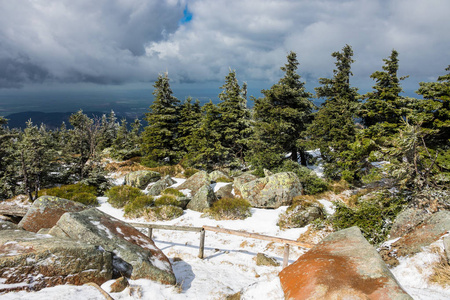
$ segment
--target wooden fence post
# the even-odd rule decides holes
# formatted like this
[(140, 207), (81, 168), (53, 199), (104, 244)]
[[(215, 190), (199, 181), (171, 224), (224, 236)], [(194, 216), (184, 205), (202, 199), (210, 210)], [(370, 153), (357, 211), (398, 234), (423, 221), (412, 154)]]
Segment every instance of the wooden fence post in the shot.
[(148, 236), (151, 240), (152, 238), (152, 234), (153, 228), (149, 227), (147, 227), (147, 230)]
[(284, 246), (284, 250), (283, 265), (283, 269), (288, 266), (289, 258), (289, 244), (286, 243)]
[(205, 233), (205, 229), (202, 228), (201, 232), (200, 230), (200, 240), (199, 253), (198, 257), (202, 259), (204, 258), (204, 249)]

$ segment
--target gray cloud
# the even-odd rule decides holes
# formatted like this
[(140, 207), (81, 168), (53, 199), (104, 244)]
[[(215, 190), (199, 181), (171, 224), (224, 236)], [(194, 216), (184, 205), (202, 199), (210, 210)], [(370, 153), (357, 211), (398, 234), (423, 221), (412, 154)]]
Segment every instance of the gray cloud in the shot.
[[(450, 2), (445, 0), (377, 0), (315, 0), (146, 0), (76, 0), (24, 0), (20, 1), (0, 0), (0, 87), (17, 87), (32, 82), (89, 82), (97, 84), (118, 84), (137, 81), (152, 81), (158, 73), (168, 70), (170, 76), (175, 82), (188, 83), (223, 80), (230, 67), (237, 70), (239, 78), (250, 81), (276, 81), (280, 75), (279, 67), (284, 64), (286, 55), (290, 50), (297, 51), (301, 65), (300, 70), (308, 80), (331, 75), (334, 63), (331, 53), (339, 50), (346, 44), (352, 45), (355, 53), (354, 78), (367, 89), (374, 84), (368, 76), (383, 65), (382, 59), (388, 57), (392, 48), (398, 50), (400, 55), (400, 75), (411, 75), (410, 81), (432, 80), (443, 73), (450, 60), (450, 37), (446, 29), (450, 27)], [(186, 3), (193, 16), (192, 21), (179, 25)]]

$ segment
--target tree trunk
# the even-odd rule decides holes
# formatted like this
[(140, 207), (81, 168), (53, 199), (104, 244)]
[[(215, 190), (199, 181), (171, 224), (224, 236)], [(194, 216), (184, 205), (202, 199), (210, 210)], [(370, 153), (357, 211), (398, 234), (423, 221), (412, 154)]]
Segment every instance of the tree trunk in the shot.
[(301, 162), (301, 165), (306, 167), (307, 163), (306, 162), (306, 155), (304, 150), (303, 149), (299, 149), (300, 158)]
[(295, 162), (298, 162), (298, 156), (297, 149), (296, 147), (292, 147), (291, 152), (292, 150), (291, 155), (291, 160)]

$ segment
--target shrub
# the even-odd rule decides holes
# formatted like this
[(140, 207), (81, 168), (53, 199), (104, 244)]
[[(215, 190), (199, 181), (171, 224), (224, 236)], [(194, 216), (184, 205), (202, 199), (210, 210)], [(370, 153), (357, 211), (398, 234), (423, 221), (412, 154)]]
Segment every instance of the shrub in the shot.
[(97, 205), (98, 203), (96, 197), (96, 188), (93, 186), (86, 185), (79, 183), (76, 184), (66, 185), (63, 186), (40, 190), (38, 193), (39, 197), (44, 195), (53, 196), (70, 200), (82, 203), (88, 205)]
[(226, 183), (230, 183), (235, 181), (231, 178), (224, 177), (220, 177), (215, 180), (217, 183), (221, 182)]
[(180, 207), (182, 206), (180, 201), (177, 200), (175, 196), (171, 195), (162, 195), (162, 196), (158, 198), (154, 201), (154, 205), (156, 206), (160, 206), (169, 205)]
[(306, 194), (312, 195), (324, 192), (328, 190), (328, 185), (326, 181), (316, 175), (313, 171), (290, 160), (286, 160), (280, 167), (274, 170), (274, 173), (283, 172), (294, 172), (297, 176), (302, 184), (305, 195)]
[(199, 171), (198, 169), (192, 168), (187, 168), (186, 170), (185, 168), (184, 175), (187, 179), (188, 178), (190, 177)]
[(213, 203), (212, 207), (207, 210), (207, 214), (211, 216), (217, 220), (231, 220), (244, 219), (251, 216), (250, 207), (251, 207), (250, 203), (246, 200), (241, 198), (223, 198)]
[(98, 205), (97, 197), (93, 194), (91, 193), (84, 192), (80, 193), (74, 194), (71, 200), (74, 201), (79, 202), (85, 205), (90, 206), (94, 206)]
[(144, 194), (140, 189), (126, 185), (121, 185), (123, 186), (117, 186), (113, 187), (106, 192), (105, 195), (109, 198), (108, 203), (109, 201), (111, 205), (116, 208), (122, 208), (128, 203), (132, 201), (136, 198), (140, 196), (145, 195)]
[(172, 188), (167, 188), (160, 193), (163, 195), (172, 195), (178, 197), (184, 197), (185, 195), (183, 193), (176, 189)]
[(151, 196), (145, 195), (144, 195), (136, 197), (133, 201), (127, 203), (124, 207), (125, 216), (129, 218), (135, 218), (142, 217), (145, 213), (147, 208), (153, 205), (154, 201), (153, 197)]
[(391, 228), (392, 224), (396, 217), (407, 204), (407, 200), (401, 195), (394, 195), (385, 190), (375, 193), (372, 198), (365, 197), (358, 200), (354, 208), (351, 208), (340, 202), (335, 202), (336, 211), (331, 220), (333, 227), (337, 230), (348, 228), (354, 226), (358, 226), (367, 240), (372, 244), (377, 245), (384, 241)]
[(148, 208), (147, 209), (144, 215), (144, 219), (147, 221), (162, 221), (171, 220), (179, 217), (183, 215), (183, 211), (184, 210), (179, 207), (170, 205), (164, 205), (156, 207)]

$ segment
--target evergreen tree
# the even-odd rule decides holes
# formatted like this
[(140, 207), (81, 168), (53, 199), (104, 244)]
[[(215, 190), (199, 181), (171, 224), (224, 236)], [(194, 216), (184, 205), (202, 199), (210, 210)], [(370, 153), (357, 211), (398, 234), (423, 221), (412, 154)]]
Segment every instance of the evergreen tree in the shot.
[(315, 118), (309, 129), (309, 134), (314, 141), (320, 148), (322, 157), (325, 163), (324, 167), (327, 176), (331, 178), (339, 178), (343, 176), (348, 180), (352, 180), (357, 166), (346, 158), (345, 151), (350, 150), (349, 145), (355, 141), (356, 131), (354, 119), (356, 111), (358, 107), (358, 96), (357, 89), (350, 85), (351, 68), (353, 52), (351, 46), (347, 45), (343, 47), (342, 52), (333, 52), (331, 56), (336, 58), (336, 67), (333, 78), (320, 78), (319, 82), (322, 86), (315, 88), (317, 97), (326, 99), (315, 116)]
[(192, 104), (192, 98), (188, 97), (181, 106), (180, 109), (179, 118), (180, 118), (178, 130), (178, 142), (184, 157), (185, 156), (195, 149), (197, 142), (197, 137), (195, 133), (198, 129), (201, 123), (202, 115), (200, 103), (198, 99)]
[(315, 107), (310, 98), (313, 96), (305, 90), (304, 82), (300, 81), (301, 76), (296, 73), (299, 63), (298, 64), (296, 53), (290, 52), (287, 57), (287, 63), (281, 68), (285, 73), (284, 77), (280, 79), (278, 83), (273, 85), (270, 90), (263, 90), (264, 98), (255, 99), (254, 116), (254, 135), (251, 142), (250, 160), (253, 165), (259, 168), (267, 168), (272, 169), (281, 163), (286, 153), (290, 152), (292, 161), (298, 162), (297, 152), (300, 152), (302, 165), (307, 163), (301, 141), (305, 138), (305, 131), (311, 120), (312, 111)]
[(221, 101), (218, 105), (220, 116), (220, 121), (222, 125), (222, 137), (221, 141), (222, 145), (231, 156), (226, 159), (231, 162), (235, 158), (243, 159), (244, 153), (246, 149), (246, 140), (248, 137), (248, 132), (250, 115), (246, 103), (246, 84), (241, 90), (236, 77), (236, 72), (231, 70), (225, 79), (225, 84), (221, 86), (222, 92), (218, 95)]
[(114, 141), (116, 138), (118, 125), (117, 123), (117, 119), (114, 111), (112, 109), (111, 112), (110, 112), (107, 117), (105, 114), (102, 116), (100, 128), (100, 132), (99, 149), (103, 150), (104, 149), (112, 146)]
[(400, 81), (408, 77), (398, 78), (397, 74), (399, 65), (398, 54), (397, 50), (392, 50), (391, 56), (387, 59), (382, 59), (386, 64), (382, 67), (384, 71), (375, 71), (370, 77), (376, 81), (376, 85), (373, 87), (374, 91), (365, 95), (366, 101), (362, 106), (360, 114), (361, 115), (363, 124), (368, 127), (376, 125), (380, 126), (385, 129), (383, 131), (377, 134), (382, 135), (387, 133), (391, 134), (396, 132), (397, 128), (402, 122), (402, 118), (405, 117), (405, 99), (399, 95), (402, 91)]
[(155, 89), (153, 93), (155, 98), (146, 116), (146, 120), (148, 124), (143, 133), (142, 149), (144, 153), (146, 164), (150, 165), (161, 164), (169, 162), (174, 162), (178, 157), (179, 148), (177, 143), (179, 118), (178, 114), (180, 102), (173, 94), (169, 82), (168, 74), (160, 75), (154, 85)]
[(140, 127), (141, 127), (139, 119), (137, 119), (133, 122), (131, 131), (128, 130), (128, 124), (125, 118), (123, 118), (119, 127), (117, 131), (117, 134), (112, 146), (112, 150), (111, 154), (113, 158), (121, 160), (129, 159), (140, 155), (140, 151), (139, 147), (141, 143), (140, 138)]
[(10, 198), (16, 194), (17, 184), (19, 180), (16, 169), (15, 170), (16, 162), (16, 158), (14, 154), (17, 150), (17, 146), (14, 141), (17, 137), (19, 133), (11, 131), (7, 126), (7, 119), (0, 116), (0, 201)]

